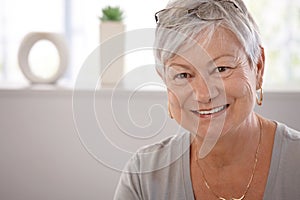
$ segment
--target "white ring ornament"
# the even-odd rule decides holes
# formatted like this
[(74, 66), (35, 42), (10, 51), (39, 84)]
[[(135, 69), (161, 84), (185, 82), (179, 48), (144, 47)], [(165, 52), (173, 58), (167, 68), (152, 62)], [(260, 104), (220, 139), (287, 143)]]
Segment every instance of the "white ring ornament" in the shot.
[[(21, 43), (18, 53), (18, 59), (20, 68), (25, 77), (32, 83), (54, 83), (63, 75), (67, 68), (68, 64), (69, 53), (68, 52), (67, 44), (63, 36), (63, 35), (57, 33), (41, 32), (32, 32), (26, 35)], [(28, 61), (29, 54), (32, 48), (36, 42), (40, 41), (41, 40), (46, 40), (51, 42), (55, 47), (59, 55), (59, 65), (55, 73), (51, 76), (46, 78), (37, 76), (33, 73), (29, 64), (29, 59)]]

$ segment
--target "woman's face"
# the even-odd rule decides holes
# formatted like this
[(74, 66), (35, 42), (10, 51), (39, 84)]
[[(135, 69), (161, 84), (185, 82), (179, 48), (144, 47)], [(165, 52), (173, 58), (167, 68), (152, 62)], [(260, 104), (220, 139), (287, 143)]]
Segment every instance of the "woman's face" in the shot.
[(198, 42), (200, 44), (168, 60), (166, 66), (164, 78), (167, 86), (171, 114), (177, 122), (186, 129), (202, 137), (207, 136), (207, 132), (218, 132), (217, 136), (223, 135), (231, 131), (235, 130), (242, 125), (247, 123), (247, 119), (253, 111), (256, 95), (256, 91), (260, 86), (262, 81), (263, 67), (263, 59), (255, 66), (251, 66), (242, 46), (233, 33), (227, 29), (219, 27), (212, 37), (210, 43), (201, 48), (201, 44), (203, 44), (204, 39), (199, 39)]

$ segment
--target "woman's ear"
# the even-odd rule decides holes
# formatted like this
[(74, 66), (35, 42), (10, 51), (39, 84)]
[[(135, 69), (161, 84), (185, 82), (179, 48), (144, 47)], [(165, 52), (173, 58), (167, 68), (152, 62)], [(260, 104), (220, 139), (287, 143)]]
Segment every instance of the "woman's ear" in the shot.
[(257, 90), (261, 88), (262, 87), (264, 71), (265, 61), (265, 56), (264, 49), (261, 45), (260, 47), (261, 51), (261, 54), (258, 60), (258, 62), (256, 66), (257, 70), (256, 68), (256, 88)]

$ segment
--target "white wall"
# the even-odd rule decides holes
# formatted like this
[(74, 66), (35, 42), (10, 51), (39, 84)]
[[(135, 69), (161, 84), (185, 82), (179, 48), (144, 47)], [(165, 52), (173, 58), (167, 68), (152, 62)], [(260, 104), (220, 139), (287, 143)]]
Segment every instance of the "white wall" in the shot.
[[(84, 199), (88, 200), (111, 199), (120, 174), (118, 168), (122, 167), (129, 155), (114, 148), (100, 133), (105, 132), (107, 137), (115, 144), (126, 150), (133, 151), (139, 146), (159, 140), (177, 131), (177, 127), (175, 123), (167, 118), (165, 109), (154, 105), (161, 105), (165, 108), (166, 104), (166, 96), (163, 91), (159, 92), (147, 91), (135, 93), (128, 91), (121, 91), (114, 93), (108, 90), (102, 91), (95, 94), (95, 101), (91, 100), (93, 94), (82, 91), (75, 94), (75, 98), (72, 102), (72, 91), (68, 90), (0, 90), (0, 200), (39, 200), (43, 199), (56, 200), (80, 200)], [(300, 131), (300, 126), (298, 115), (300, 108), (300, 93), (265, 93), (264, 105), (257, 110), (267, 117), (284, 122)]]

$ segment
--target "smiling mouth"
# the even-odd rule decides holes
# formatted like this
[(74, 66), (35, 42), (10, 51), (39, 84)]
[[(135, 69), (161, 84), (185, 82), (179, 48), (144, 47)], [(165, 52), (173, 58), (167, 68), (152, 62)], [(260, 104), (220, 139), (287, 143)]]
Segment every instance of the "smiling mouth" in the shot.
[(202, 115), (210, 115), (221, 112), (222, 111), (229, 107), (229, 104), (225, 104), (227, 105), (220, 106), (212, 109), (206, 110), (197, 110), (193, 111), (194, 113)]

